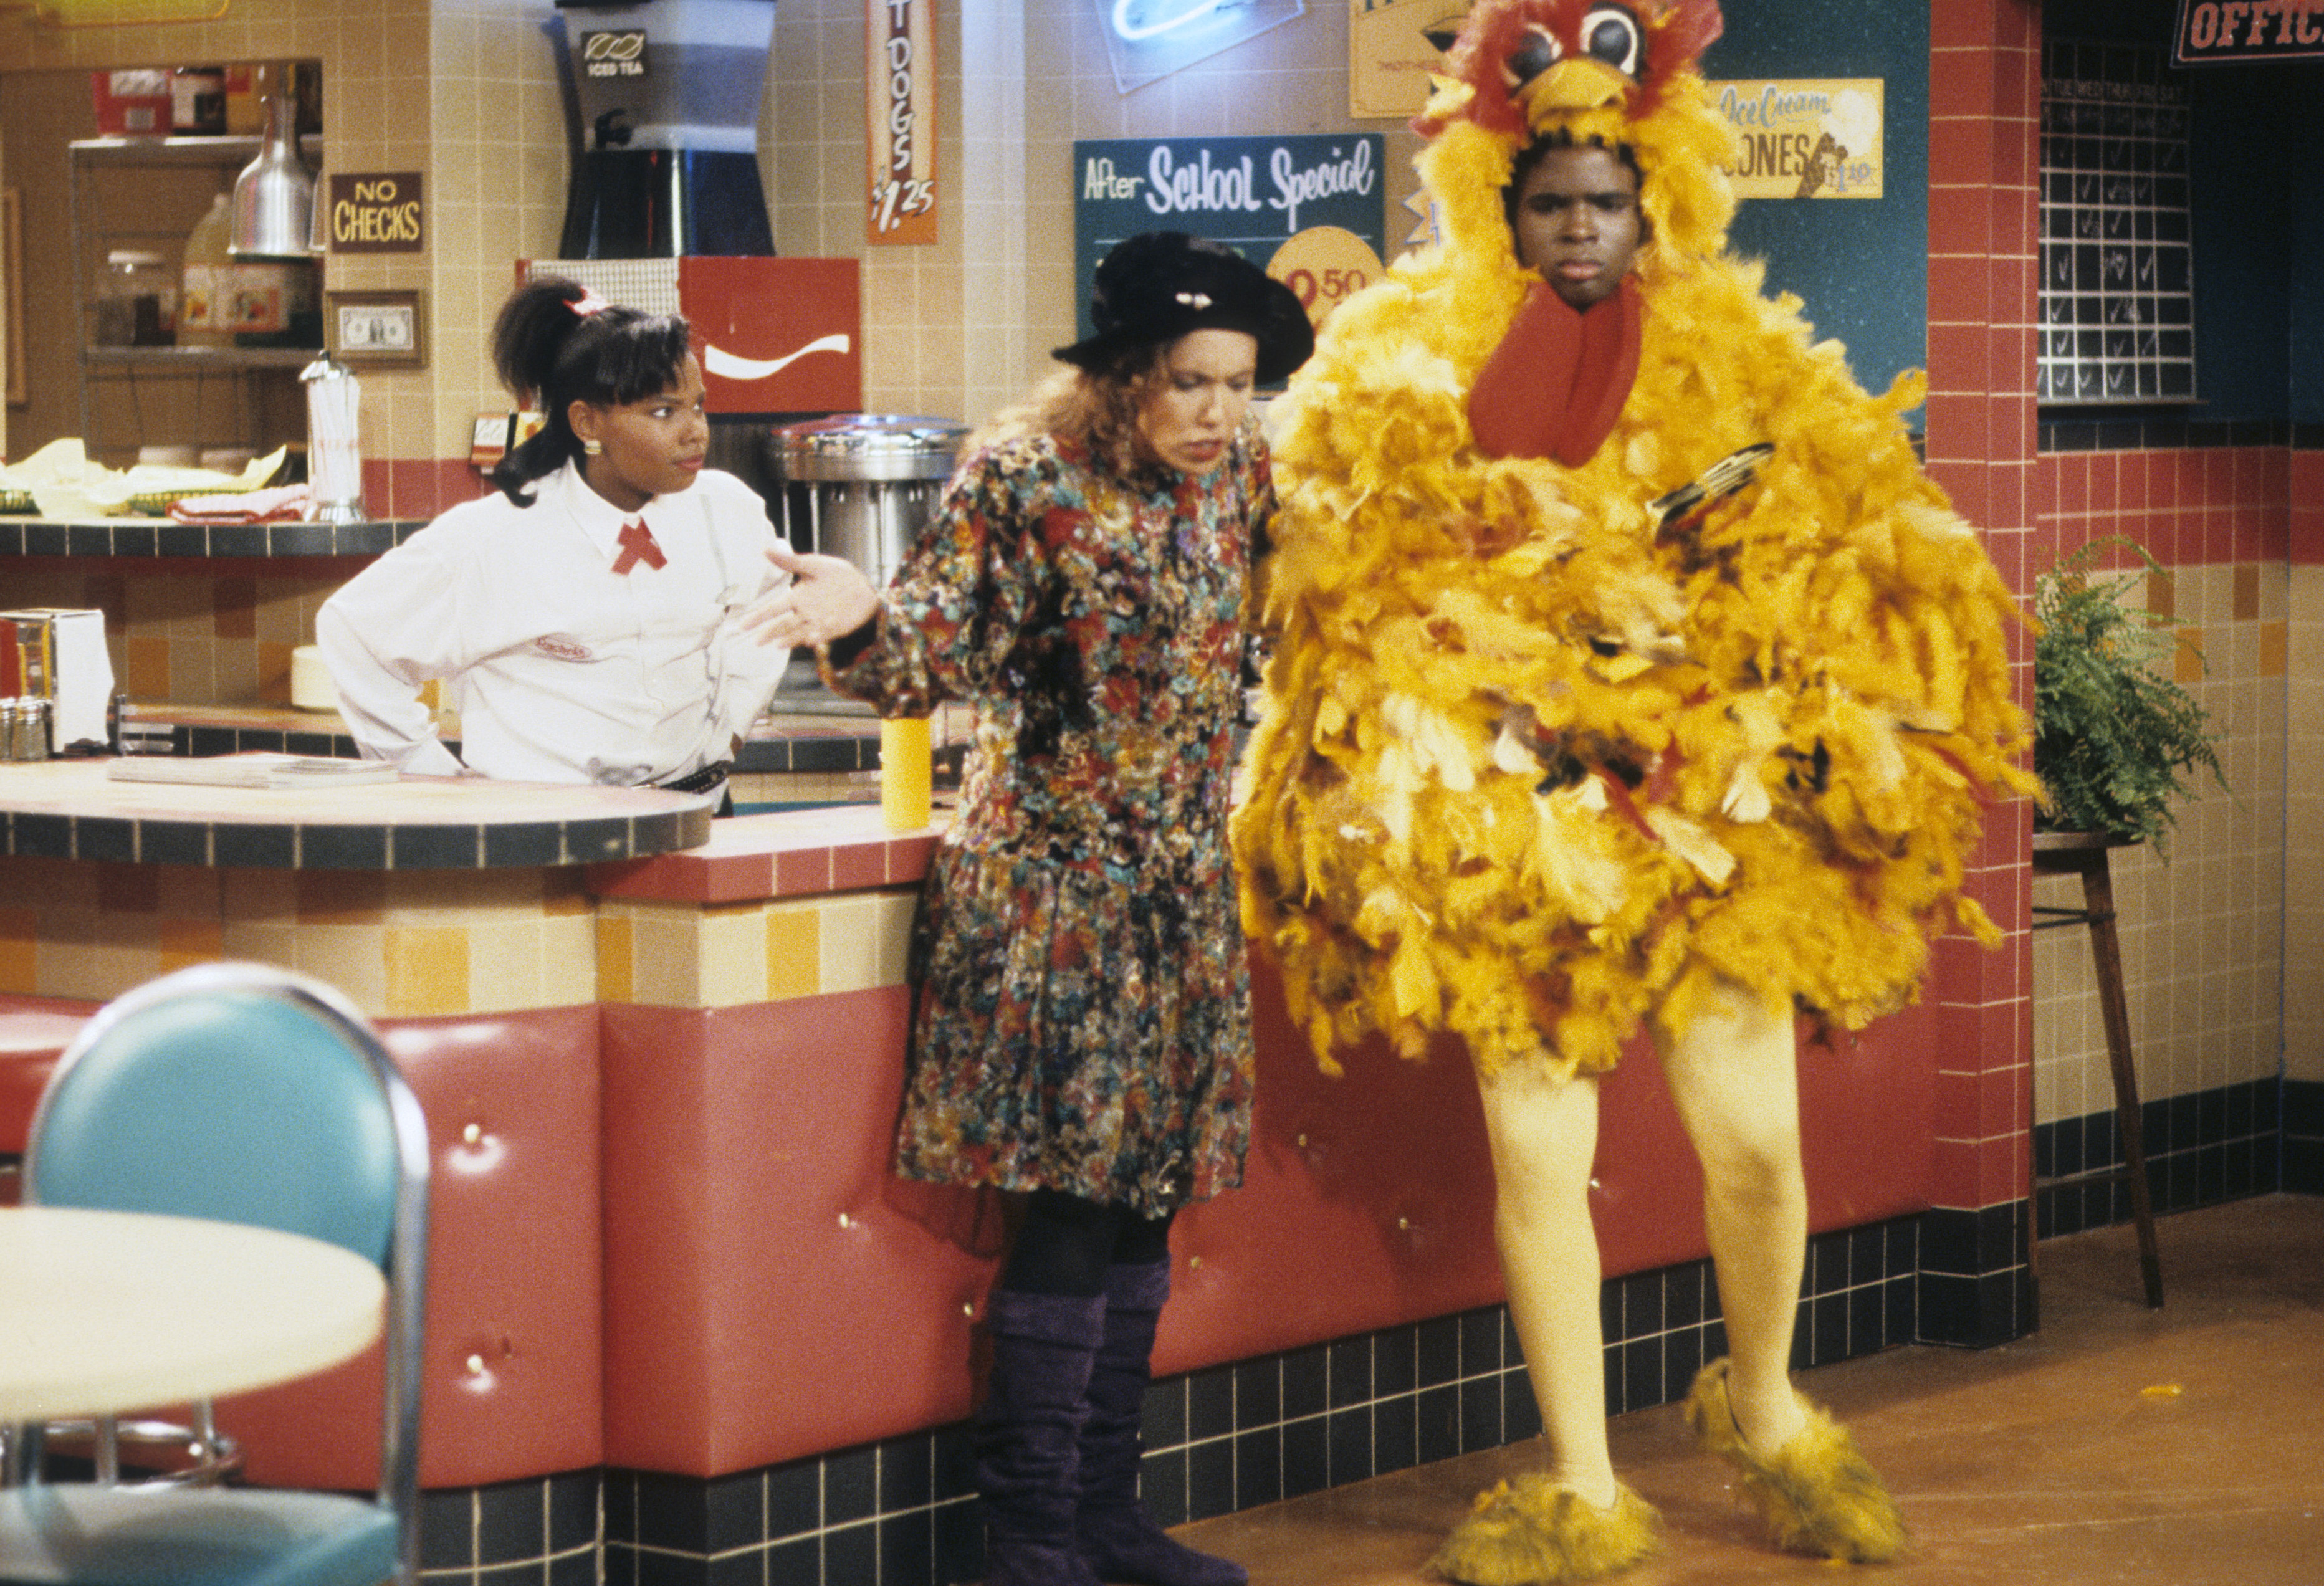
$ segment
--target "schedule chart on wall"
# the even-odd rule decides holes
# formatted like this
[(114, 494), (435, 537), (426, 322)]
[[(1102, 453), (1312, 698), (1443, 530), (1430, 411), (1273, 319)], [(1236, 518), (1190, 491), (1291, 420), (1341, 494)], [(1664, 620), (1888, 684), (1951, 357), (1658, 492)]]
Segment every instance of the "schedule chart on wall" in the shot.
[(2195, 400), (2186, 87), (2161, 50), (2052, 40), (2045, 43), (2041, 149), (2042, 186), (2037, 401), (2072, 403), (2182, 402)]

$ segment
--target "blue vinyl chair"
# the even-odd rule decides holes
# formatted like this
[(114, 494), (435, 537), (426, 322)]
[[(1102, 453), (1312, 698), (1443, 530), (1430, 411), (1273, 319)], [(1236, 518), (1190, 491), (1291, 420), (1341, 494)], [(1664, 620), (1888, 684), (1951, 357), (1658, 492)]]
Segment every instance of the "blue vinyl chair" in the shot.
[(333, 988), (267, 965), (226, 963), (184, 969), (126, 993), (93, 1018), (60, 1060), (35, 1115), (24, 1170), (27, 1203), (194, 1216), (263, 1226), (330, 1240), (380, 1264), (388, 1280), (380, 1491), (372, 1497), (241, 1488), (38, 1481), (37, 1432), (14, 1439), (34, 1480), (0, 1489), (0, 1583), (55, 1586), (411, 1586), (418, 1579), (418, 1447), (429, 1152), (422, 1110), (364, 1017)]

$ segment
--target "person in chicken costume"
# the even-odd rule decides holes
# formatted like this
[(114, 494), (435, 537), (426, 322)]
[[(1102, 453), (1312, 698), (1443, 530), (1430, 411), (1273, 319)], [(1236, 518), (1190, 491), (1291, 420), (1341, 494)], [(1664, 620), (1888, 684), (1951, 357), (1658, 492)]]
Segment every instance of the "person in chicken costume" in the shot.
[(1416, 1059), (1439, 1030), (1462, 1037), (1476, 1066), (1498, 1185), (1496, 1226), (1508, 1291), (1550, 1443), (1552, 1466), (1483, 1494), (1432, 1567), (1471, 1586), (1589, 1579), (1626, 1569), (1655, 1546), (1655, 1512), (1612, 1473), (1606, 1437), (1598, 1251), (1588, 1204), (1600, 1074), (1643, 1023), (1705, 1173), (1705, 1216), (1731, 1352), (1700, 1374), (1685, 1406), (1699, 1443), (1733, 1463), (1781, 1545), (1855, 1562), (1891, 1557), (1904, 1545), (1896, 1508), (1847, 1432), (1794, 1390), (1786, 1371), (1807, 1228), (1797, 1110), (1795, 1012), (1850, 1030), (1914, 998), (1932, 932), (1956, 923), (1991, 943), (1995, 927), (1959, 890), (1985, 801), (2033, 788), (2004, 651), (2013, 601), (1971, 530), (1922, 472), (1900, 416), (1923, 400), (1917, 375), (1868, 396), (1835, 343), (1812, 344), (1795, 300), (1763, 295), (1761, 271), (1724, 253), (1734, 143), (1693, 62), (1722, 26), (1713, 0), (1480, 0), (1417, 127), (1444, 238), (1338, 309), (1274, 418), (1286, 518), (1263, 575), (1274, 650), (1234, 829), (1249, 933), (1270, 949), (1320, 1061), (1375, 1031)]

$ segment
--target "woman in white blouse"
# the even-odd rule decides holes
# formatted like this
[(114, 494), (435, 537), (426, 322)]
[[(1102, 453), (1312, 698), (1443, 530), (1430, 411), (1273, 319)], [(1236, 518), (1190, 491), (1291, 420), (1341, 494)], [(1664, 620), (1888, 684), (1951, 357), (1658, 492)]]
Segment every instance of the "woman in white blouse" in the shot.
[[(779, 541), (757, 494), (739, 479), (704, 466), (708, 439), (703, 378), (684, 319), (612, 305), (570, 281), (536, 276), (504, 305), (493, 332), (494, 367), (513, 393), (545, 414), (546, 427), (512, 450), (491, 475), (499, 493), (452, 508), (337, 592), (318, 613), (317, 638), (362, 752), (420, 773), (713, 791), (721, 785), (740, 734), (763, 708), (783, 672), (788, 652), (739, 637), (733, 618), (780, 580), (764, 554)], [(418, 690), (441, 678), (462, 725), (458, 757), (439, 740)]]

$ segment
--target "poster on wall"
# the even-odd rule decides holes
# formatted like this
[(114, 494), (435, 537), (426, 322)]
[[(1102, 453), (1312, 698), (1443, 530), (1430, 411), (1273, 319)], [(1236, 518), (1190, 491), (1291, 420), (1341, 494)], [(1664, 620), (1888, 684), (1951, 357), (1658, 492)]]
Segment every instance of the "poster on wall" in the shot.
[(1736, 131), (1740, 145), (1738, 166), (1729, 172), (1738, 198), (1878, 198), (1883, 197), (1885, 92), (1882, 78), (1844, 79), (1743, 79), (1709, 82), (1714, 106)]
[(866, 0), (866, 89), (868, 176), (867, 243), (876, 245), (931, 244), (937, 241), (936, 118), (936, 55), (935, 48), (935, 0)]
[(1443, 56), (1454, 41), (1468, 8), (1466, 0), (1349, 0), (1349, 114), (1351, 118), (1409, 118), (1424, 108), (1432, 74), (1443, 72)]
[(1305, 0), (1093, 0), (1119, 94), (1130, 92), (1304, 14)]
[(1386, 217), (1382, 135), (1361, 134), (1224, 138), (1084, 140), (1074, 144), (1077, 337), (1092, 334), (1087, 307), (1096, 264), (1115, 244), (1144, 231), (1180, 230), (1228, 245), (1292, 288), (1318, 327), (1341, 300), (1381, 277)]
[(2245, 62), (2324, 56), (2324, 0), (2262, 0), (2258, 3), (2216, 3), (2212, 0), (2180, 0), (2172, 55), (2176, 65)]

